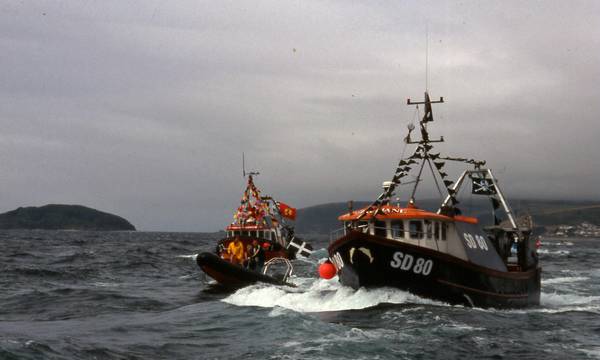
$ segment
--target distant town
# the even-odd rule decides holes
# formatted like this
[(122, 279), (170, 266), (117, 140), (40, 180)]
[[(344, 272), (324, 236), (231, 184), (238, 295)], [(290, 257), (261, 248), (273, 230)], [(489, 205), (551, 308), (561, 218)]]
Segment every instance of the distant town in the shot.
[(559, 225), (554, 229), (547, 232), (547, 234), (551, 236), (562, 237), (596, 237), (600, 238), (600, 226), (587, 222), (582, 222), (581, 224), (575, 225)]

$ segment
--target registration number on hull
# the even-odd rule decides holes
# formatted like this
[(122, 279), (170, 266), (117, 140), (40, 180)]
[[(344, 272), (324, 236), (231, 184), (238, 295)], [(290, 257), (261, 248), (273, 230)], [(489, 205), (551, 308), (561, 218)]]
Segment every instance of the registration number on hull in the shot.
[(415, 258), (412, 254), (405, 254), (400, 251), (394, 253), (390, 265), (392, 268), (396, 268), (405, 271), (411, 271), (416, 274), (420, 274), (426, 276), (430, 274), (433, 266), (433, 261), (430, 259), (426, 259), (419, 257)]

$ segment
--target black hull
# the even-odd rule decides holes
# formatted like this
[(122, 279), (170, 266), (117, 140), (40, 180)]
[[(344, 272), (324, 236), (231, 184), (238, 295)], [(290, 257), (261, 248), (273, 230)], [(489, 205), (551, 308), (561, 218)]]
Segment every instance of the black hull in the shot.
[(289, 285), (289, 284), (270, 276), (265, 275), (259, 272), (253, 271), (231, 263), (222, 259), (213, 253), (204, 252), (199, 254), (196, 259), (198, 266), (208, 275), (217, 281), (221, 285), (232, 288), (239, 288), (259, 282), (281, 285)]
[[(488, 308), (518, 308), (539, 305), (540, 293), (541, 268), (537, 267), (526, 271), (499, 271), (480, 266), (434, 250), (358, 232), (352, 232), (332, 243), (329, 247), (329, 254), (339, 271), (339, 279), (341, 283), (354, 288), (391, 286), (404, 290), (420, 296), (449, 303)], [(406, 257), (412, 260), (403, 261)]]

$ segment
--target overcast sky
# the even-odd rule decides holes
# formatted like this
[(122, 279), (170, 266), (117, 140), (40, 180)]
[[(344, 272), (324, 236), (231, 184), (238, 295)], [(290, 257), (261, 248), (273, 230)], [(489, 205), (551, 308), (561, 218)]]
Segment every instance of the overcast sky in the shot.
[(245, 152), (248, 167), (262, 172), (255, 182), (266, 193), (299, 208), (332, 201), (368, 200), (378, 195), (381, 182), (391, 177), (402, 151), (406, 127), (414, 118), (415, 108), (406, 106), (406, 98), (421, 100), (425, 86), (426, 35), (429, 31), (429, 90), (433, 98), (444, 96), (447, 103), (434, 107), (435, 122), (431, 126), (432, 137), (444, 135), (446, 143), (439, 149), (449, 154), (487, 159), (509, 197), (583, 199), (600, 200), (600, 1), (429, 2), (419, 1), (176, 1), (158, 0), (122, 1), (50, 1), (12, 0), (0, 2), (0, 211), (52, 203), (81, 204), (123, 216), (141, 230), (217, 231), (230, 222), (244, 186), (240, 155)]

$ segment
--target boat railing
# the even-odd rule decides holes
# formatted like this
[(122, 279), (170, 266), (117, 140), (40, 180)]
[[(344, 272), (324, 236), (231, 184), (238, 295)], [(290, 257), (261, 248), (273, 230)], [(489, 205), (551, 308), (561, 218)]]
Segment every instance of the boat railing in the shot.
[(266, 275), (270, 267), (274, 265), (278, 265), (282, 264), (286, 266), (286, 269), (282, 279), (281, 280), (282, 282), (286, 282), (288, 278), (292, 275), (293, 271), (293, 265), (288, 259), (280, 257), (276, 257), (271, 259), (266, 262), (263, 268), (263, 274)]
[(330, 244), (342, 236), (345, 235), (345, 228), (343, 227), (334, 230), (330, 232), (329, 241)]
[[(388, 227), (380, 227), (376, 226), (370, 227), (365, 224), (351, 228), (345, 228), (343, 227), (330, 232), (330, 236), (329, 243), (332, 243), (344, 235), (350, 230), (361, 231), (364, 233), (371, 233), (370, 229), (373, 229), (373, 234), (385, 234), (384, 237), (396, 240), (417, 240), (415, 241), (429, 240), (438, 241), (434, 237), (434, 232), (424, 231), (419, 231), (408, 229), (391, 229), (391, 238), (388, 234)], [(397, 236), (401, 234), (403, 236)]]

